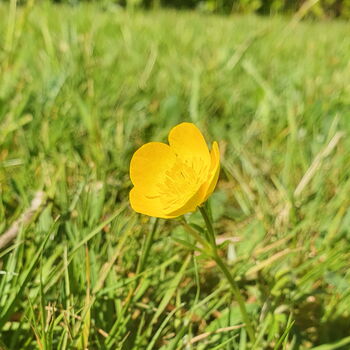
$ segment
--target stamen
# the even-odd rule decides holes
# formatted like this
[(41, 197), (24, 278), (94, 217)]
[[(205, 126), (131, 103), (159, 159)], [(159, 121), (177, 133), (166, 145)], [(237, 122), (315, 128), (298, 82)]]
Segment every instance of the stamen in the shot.
[(159, 193), (157, 197), (159, 197), (163, 203), (164, 211), (171, 210), (176, 207), (180, 207), (183, 205), (195, 194), (206, 179), (208, 175), (209, 168), (201, 158), (192, 158), (191, 161), (183, 162), (178, 158), (172, 169), (166, 172), (164, 182), (159, 184)]

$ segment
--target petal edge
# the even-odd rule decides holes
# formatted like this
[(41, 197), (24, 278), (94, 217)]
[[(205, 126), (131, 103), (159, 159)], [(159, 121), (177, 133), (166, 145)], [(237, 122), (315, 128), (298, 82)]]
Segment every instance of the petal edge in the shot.
[(169, 144), (172, 150), (176, 153), (179, 158), (188, 163), (192, 164), (194, 158), (199, 158), (209, 166), (210, 162), (210, 155), (208, 147), (206, 142), (200, 130), (192, 123), (184, 122), (172, 128), (169, 134), (168, 138)]

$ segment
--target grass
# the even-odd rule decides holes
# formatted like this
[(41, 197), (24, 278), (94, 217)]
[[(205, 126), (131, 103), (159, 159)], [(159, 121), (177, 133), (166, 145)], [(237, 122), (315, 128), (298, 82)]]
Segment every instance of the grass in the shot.
[[(0, 349), (9, 349), (232, 349), (345, 350), (350, 348), (350, 277), (349, 272), (350, 208), (350, 110), (349, 27), (347, 22), (311, 22), (295, 23), (286, 18), (230, 17), (226, 18), (190, 13), (164, 12), (126, 13), (114, 7), (104, 8), (97, 5), (66, 7), (46, 4), (15, 8), (14, 1), (0, 8), (0, 67), (0, 233), (14, 227), (18, 236), (0, 250)], [(243, 295), (254, 326), (256, 343), (250, 343), (228, 283), (213, 263), (187, 250), (176, 242), (190, 239), (177, 220), (155, 220), (133, 213), (128, 204), (128, 192), (131, 186), (128, 174), (129, 159), (136, 148), (148, 141), (164, 141), (170, 128), (181, 121), (192, 121), (202, 129), (208, 141), (219, 140), (222, 154), (222, 169), (218, 187), (210, 202), (221, 245), (220, 254), (227, 261)], [(186, 217), (190, 223), (204, 225), (198, 212)], [(34, 209), (27, 215), (32, 202)]]

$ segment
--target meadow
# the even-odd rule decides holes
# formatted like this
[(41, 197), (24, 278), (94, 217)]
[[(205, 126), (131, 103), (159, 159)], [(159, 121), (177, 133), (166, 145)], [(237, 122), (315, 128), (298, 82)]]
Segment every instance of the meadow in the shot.
[[(0, 349), (121, 349), (125, 350), (150, 349), (319, 350), (350, 349), (350, 62), (349, 22), (342, 21), (299, 21), (298, 17), (219, 16), (171, 11), (127, 12), (117, 7), (94, 4), (72, 7), (46, 4), (19, 6), (0, 4), (0, 215)], [(255, 341), (249, 339), (229, 284), (213, 262), (188, 249), (195, 244), (177, 220), (154, 219), (133, 212), (129, 204), (129, 164), (132, 153), (146, 141), (165, 141), (170, 128), (184, 121), (194, 122), (203, 132), (208, 142), (218, 140), (221, 154), (221, 172), (218, 186), (209, 201), (222, 257), (227, 262), (244, 298), (254, 329)], [(185, 216), (190, 224), (203, 226), (203, 218), (196, 212)], [(2, 239), (10, 231), (12, 235), (5, 243)], [(181, 242), (190, 242), (187, 248)]]

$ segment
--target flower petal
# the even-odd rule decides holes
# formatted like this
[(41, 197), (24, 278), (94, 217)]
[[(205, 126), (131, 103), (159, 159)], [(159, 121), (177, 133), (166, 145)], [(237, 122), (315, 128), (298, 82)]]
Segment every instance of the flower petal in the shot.
[(162, 182), (167, 170), (173, 166), (176, 160), (176, 155), (168, 145), (160, 142), (150, 142), (139, 148), (134, 154), (130, 163), (130, 177), (132, 182), (137, 188), (139, 192), (151, 195), (156, 194), (158, 189), (158, 184)]
[(132, 209), (137, 212), (146, 215), (154, 217), (163, 218), (172, 218), (177, 216), (168, 215), (164, 212), (163, 207), (159, 198), (160, 197), (154, 197), (150, 198), (150, 197), (145, 195), (145, 194), (134, 187), (129, 194), (129, 198)]
[(203, 202), (203, 197), (205, 193), (204, 191), (203, 193), (203, 186), (200, 186), (196, 192), (180, 207), (178, 208), (174, 208), (170, 209), (171, 211), (167, 210), (166, 214), (171, 216), (172, 217), (177, 217), (185, 214), (190, 212), (194, 212), (199, 205)]
[(189, 164), (200, 161), (204, 165), (209, 167), (210, 163), (210, 156), (207, 144), (202, 134), (198, 128), (194, 124), (185, 122), (174, 127), (170, 132), (168, 138), (171, 149), (176, 153), (178, 157)]
[(213, 142), (211, 153), (211, 166), (208, 180), (206, 184), (206, 193), (203, 201), (204, 203), (213, 192), (216, 186), (219, 177), (220, 169), (220, 155), (219, 148), (217, 142)]

